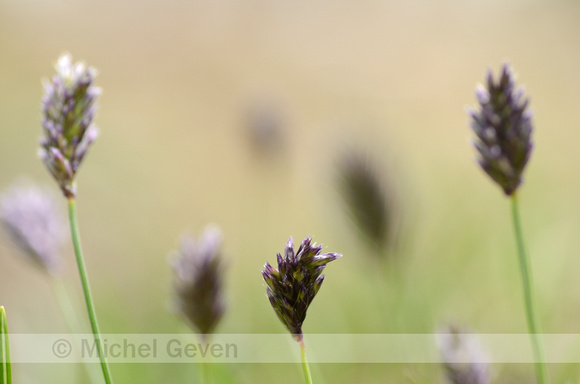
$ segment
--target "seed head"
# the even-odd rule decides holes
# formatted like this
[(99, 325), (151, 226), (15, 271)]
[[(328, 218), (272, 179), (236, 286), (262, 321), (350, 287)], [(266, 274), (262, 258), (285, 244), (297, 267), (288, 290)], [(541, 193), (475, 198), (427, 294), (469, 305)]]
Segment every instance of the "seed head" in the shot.
[(222, 292), (223, 287), (223, 267), (221, 247), (222, 241), (220, 229), (210, 226), (205, 229), (200, 239), (195, 238), (189, 234), (182, 235), (179, 249), (173, 262), (175, 301), (178, 310), (201, 335), (208, 335), (215, 329), (225, 310), (225, 305)]
[(50, 274), (58, 274), (63, 266), (63, 262), (60, 256), (64, 244), (67, 228), (58, 208), (55, 196), (45, 189), (28, 182), (18, 182), (0, 196), (0, 222), (6, 233), (21, 252)]
[(59, 58), (56, 67), (57, 74), (49, 81), (44, 80), (44, 95), (42, 101), (42, 121), (43, 135), (40, 139), (40, 157), (53, 177), (58, 183), (64, 195), (68, 198), (76, 197), (75, 176), (86, 152), (98, 135), (98, 131), (93, 121), (96, 110), (95, 100), (102, 91), (93, 84), (97, 72), (91, 67), (86, 68), (83, 63), (72, 63), (71, 55), (65, 54)]
[(529, 159), (533, 145), (531, 140), (532, 126), (532, 115), (528, 107), (529, 100), (523, 96), (523, 88), (515, 89), (515, 80), (510, 65), (504, 64), (499, 80), (495, 81), (491, 72), (488, 72), (486, 88), (479, 86), (476, 93), (480, 108), (478, 111), (470, 110), (471, 119), (471, 126), (477, 137), (473, 143), (479, 153), (478, 162), (483, 169), (504, 191), (508, 195), (513, 194), (522, 182), (522, 173)]
[(381, 249), (388, 245), (392, 235), (394, 210), (392, 202), (392, 197), (382, 181), (383, 178), (376, 163), (367, 156), (352, 151), (341, 158), (339, 164), (339, 185), (341, 194), (354, 223), (358, 226), (360, 231), (376, 248)]
[(308, 308), (321, 286), (325, 277), (322, 272), (327, 264), (341, 256), (340, 254), (332, 253), (321, 254), (322, 247), (311, 242), (311, 237), (307, 237), (295, 253), (292, 237), (288, 242), (285, 248), (284, 257), (278, 253), (277, 258), (278, 269), (274, 269), (267, 261), (261, 273), (267, 285), (266, 289), (268, 298), (277, 316), (297, 341), (302, 340), (302, 326)]
[(437, 344), (443, 359), (443, 363), (449, 383), (454, 384), (487, 384), (491, 383), (489, 368), (486, 362), (486, 358), (477, 340), (474, 336), (466, 333), (457, 327), (453, 326), (448, 326), (441, 330), (441, 333), (437, 334)]
[(270, 102), (261, 102), (253, 105), (248, 108), (245, 125), (247, 136), (253, 148), (253, 153), (264, 156), (274, 156), (279, 155), (284, 151), (285, 141), (285, 133), (286, 123), (284, 114), (280, 107)]

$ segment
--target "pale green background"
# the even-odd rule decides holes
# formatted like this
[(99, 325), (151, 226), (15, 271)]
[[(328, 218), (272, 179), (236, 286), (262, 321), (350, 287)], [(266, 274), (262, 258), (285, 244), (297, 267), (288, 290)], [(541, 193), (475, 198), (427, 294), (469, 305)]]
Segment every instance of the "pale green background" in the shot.
[[(303, 330), (307, 333), (429, 333), (446, 321), (455, 321), (483, 333), (526, 332), (508, 201), (476, 166), (465, 107), (476, 104), (473, 91), (489, 67), (497, 72), (502, 62), (510, 62), (530, 96), (534, 115), (536, 144), (521, 193), (524, 232), (532, 261), (543, 330), (548, 333), (577, 333), (580, 323), (580, 235), (580, 156), (578, 150), (580, 119), (580, 3), (573, 1), (345, 1), (341, 2), (239, 1), (0, 1), (0, 186), (2, 190), (22, 174), (44, 184), (53, 185), (36, 154), (40, 127), (41, 78), (52, 76), (55, 60), (65, 51), (99, 69), (98, 85), (104, 89), (96, 122), (102, 132), (86, 159), (78, 176), (80, 226), (101, 328), (108, 333), (171, 333), (185, 330), (180, 321), (167, 311), (171, 290), (167, 256), (186, 227), (197, 233), (209, 222), (219, 223), (225, 235), (225, 251), (231, 263), (227, 277), (228, 311), (218, 333), (285, 333), (270, 307), (259, 271), (265, 260), (273, 262), (291, 234), (297, 243), (307, 235), (345, 257), (327, 267), (327, 279), (310, 310)], [(350, 223), (336, 189), (335, 160), (348, 142), (373, 151), (388, 171), (383, 176), (396, 187), (405, 222), (398, 274), (407, 287), (404, 294), (381, 282), (369, 250)], [(17, 333), (67, 332), (45, 277), (26, 263), (3, 241), (0, 245), (0, 302), (8, 311), (10, 330)], [(444, 376), (436, 365), (321, 365), (314, 368), (315, 381), (331, 383), (442, 382)], [(255, 103), (275, 104), (285, 121), (284, 146), (272, 154), (255, 155), (243, 128), (247, 108)], [(113, 365), (116, 383), (165, 383), (198, 382), (194, 366), (178, 365)], [(301, 383), (300, 367), (288, 365), (225, 365), (239, 383)], [(15, 366), (15, 383), (76, 383), (73, 366)], [(513, 365), (493, 368), (498, 382), (532, 380), (533, 368)], [(555, 383), (579, 377), (575, 366), (558, 365), (549, 368)], [(80, 290), (70, 247), (66, 251), (68, 281)], [(402, 298), (396, 310), (383, 307), (395, 297)]]

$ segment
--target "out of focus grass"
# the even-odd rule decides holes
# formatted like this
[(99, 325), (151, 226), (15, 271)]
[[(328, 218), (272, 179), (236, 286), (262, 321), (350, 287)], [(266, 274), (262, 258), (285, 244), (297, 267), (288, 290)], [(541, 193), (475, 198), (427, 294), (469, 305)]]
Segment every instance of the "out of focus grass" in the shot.
[[(35, 153), (40, 132), (40, 78), (50, 76), (55, 59), (65, 50), (99, 69), (98, 83), (104, 90), (97, 119), (101, 134), (80, 171), (78, 206), (87, 262), (102, 330), (106, 333), (180, 333), (183, 325), (167, 311), (170, 277), (166, 256), (185, 227), (199, 232), (208, 221), (218, 223), (224, 231), (226, 252), (231, 261), (228, 278), (229, 308), (219, 333), (284, 333), (267, 301), (259, 271), (265, 260), (273, 261), (290, 235), (299, 240), (308, 235), (345, 256), (327, 269), (327, 280), (310, 310), (303, 330), (307, 333), (430, 333), (442, 322), (455, 320), (484, 333), (526, 333), (507, 199), (475, 166), (464, 107), (474, 104), (473, 91), (488, 66), (496, 70), (506, 60), (511, 62), (531, 97), (535, 113), (536, 145), (521, 194), (524, 231), (532, 260), (543, 328), (546, 333), (575, 333), (580, 312), (580, 287), (577, 283), (580, 218), (579, 117), (575, 110), (580, 100), (580, 4), (568, 1), (460, 2), (450, 1), (309, 3), (150, 1), (99, 2), (79, 1), (27, 2), (6, 0), (0, 4), (0, 188), (24, 173), (42, 183), (51, 183)], [(335, 187), (335, 159), (347, 143), (354, 143), (378, 155), (392, 173), (383, 175), (397, 186), (405, 218), (405, 241), (397, 255), (404, 294), (388, 282), (377, 286), (368, 276), (378, 277), (368, 251), (350, 224)], [(16, 257), (7, 244), (0, 244), (0, 303), (9, 309), (12, 333), (46, 333), (66, 331), (43, 277)], [(438, 367), (426, 365), (326, 365), (313, 367), (316, 382), (439, 382), (443, 377)], [(283, 119), (282, 143), (276, 151), (258, 153), (249, 140), (244, 124), (248, 107), (261, 104), (278, 108)], [(198, 376), (191, 365), (113, 365), (116, 382), (187, 382)], [(262, 382), (295, 383), (301, 380), (299, 367), (284, 365), (227, 365), (239, 383)], [(49, 372), (56, 382), (71, 382), (75, 374), (65, 366), (14, 365), (15, 380), (21, 383), (45, 382)], [(494, 367), (499, 381), (515, 377), (532, 377), (529, 366)], [(561, 365), (549, 367), (556, 383), (579, 377), (576, 367)], [(379, 300), (398, 302), (397, 313), (386, 315), (376, 308)], [(71, 250), (66, 255), (71, 283), (78, 286)]]

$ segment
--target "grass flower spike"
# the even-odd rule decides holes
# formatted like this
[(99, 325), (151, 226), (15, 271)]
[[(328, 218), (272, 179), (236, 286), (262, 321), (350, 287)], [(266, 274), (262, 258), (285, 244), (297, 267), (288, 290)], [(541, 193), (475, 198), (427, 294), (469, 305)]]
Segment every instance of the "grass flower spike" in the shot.
[(490, 71), (487, 76), (487, 88), (479, 87), (476, 93), (480, 107), (480, 111), (471, 111), (471, 126), (477, 137), (475, 144), (480, 156), (479, 163), (486, 173), (500, 186), (511, 201), (511, 210), (523, 288), (527, 324), (535, 359), (536, 376), (539, 384), (543, 384), (548, 382), (539, 332), (538, 317), (536, 313), (533, 290), (531, 265), (525, 250), (520, 219), (517, 191), (522, 181), (522, 174), (531, 154), (533, 145), (531, 139), (532, 128), (531, 113), (528, 109), (528, 99), (524, 98), (522, 89), (515, 90), (515, 83), (511, 68), (504, 64), (499, 80), (495, 81)]
[[(176, 252), (172, 264), (174, 275), (174, 299), (176, 309), (198, 333), (202, 342), (207, 343), (210, 336), (220, 321), (225, 311), (225, 301), (223, 296), (224, 264), (222, 257), (222, 234), (217, 226), (207, 226), (200, 238), (196, 238), (189, 234), (182, 235), (179, 248)], [(199, 364), (200, 383), (210, 383), (214, 382), (211, 364)]]
[(221, 231), (216, 227), (207, 227), (199, 240), (188, 234), (182, 236), (177, 256), (172, 265), (175, 278), (174, 288), (177, 307), (180, 312), (199, 333), (205, 338), (214, 330), (222, 317), (225, 309), (225, 302), (223, 296), (223, 267), (221, 247), (222, 243)]
[(302, 340), (302, 326), (308, 308), (321, 286), (325, 277), (322, 273), (327, 263), (331, 262), (342, 255), (334, 253), (321, 254), (322, 247), (312, 243), (310, 237), (307, 237), (295, 253), (292, 238), (287, 242), (283, 258), (281, 254), (277, 255), (278, 270), (266, 262), (262, 275), (267, 284), (267, 296), (278, 317), (284, 325), (297, 341)]
[(358, 226), (361, 233), (379, 250), (386, 248), (393, 239), (394, 210), (393, 196), (381, 180), (380, 170), (375, 161), (362, 153), (356, 152), (344, 154), (339, 163), (339, 185), (341, 193), (354, 223)]
[(75, 177), (79, 167), (88, 149), (99, 133), (93, 122), (96, 109), (96, 99), (100, 93), (100, 89), (93, 85), (96, 73), (92, 67), (87, 68), (81, 63), (73, 63), (70, 55), (64, 55), (59, 58), (56, 66), (57, 74), (49, 81), (44, 81), (44, 96), (42, 102), (42, 124), (44, 136), (40, 140), (40, 157), (67, 198), (76, 196)]
[(324, 280), (322, 273), (327, 264), (342, 255), (335, 253), (329, 253), (321, 254), (322, 247), (311, 242), (311, 238), (307, 237), (295, 253), (292, 237), (285, 246), (284, 258), (278, 252), (277, 257), (278, 270), (266, 262), (262, 274), (267, 286), (267, 296), (276, 314), (295, 340), (300, 343), (302, 364), (307, 384), (311, 384), (312, 380), (307, 360), (302, 330), (302, 326), (309, 306), (319, 290)]
[(437, 336), (436, 342), (439, 350), (442, 356), (443, 363), (449, 383), (454, 384), (487, 384), (491, 383), (491, 379), (486, 357), (481, 348), (477, 339), (472, 335), (466, 333), (454, 326), (449, 326), (442, 330)]
[(51, 174), (60, 187), (63, 194), (68, 199), (68, 206), (71, 235), (88, 315), (95, 340), (104, 378), (107, 384), (112, 384), (112, 379), (99, 329), (83, 255), (76, 209), (76, 192), (75, 177), (79, 167), (90, 146), (98, 134), (93, 121), (96, 110), (95, 101), (101, 90), (93, 85), (96, 72), (93, 68), (85, 68), (84, 64), (80, 63), (73, 64), (71, 55), (64, 55), (59, 58), (56, 67), (57, 73), (50, 82), (44, 81), (44, 96), (42, 102), (42, 127), (44, 135), (40, 140), (40, 157)]
[(532, 115), (528, 107), (529, 100), (524, 97), (522, 87), (516, 90), (514, 76), (510, 67), (507, 63), (503, 68), (499, 80), (495, 80), (490, 70), (487, 76), (487, 88), (481, 86), (477, 88), (476, 94), (480, 107), (479, 111), (469, 110), (472, 119), (471, 126), (477, 137), (474, 144), (479, 153), (478, 162), (483, 169), (504, 191), (508, 195), (512, 195), (522, 182), (522, 174), (530, 156), (533, 146), (531, 141), (532, 125)]
[(60, 255), (64, 244), (66, 232), (66, 224), (58, 209), (55, 197), (47, 190), (26, 182), (17, 182), (0, 196), (0, 223), (15, 245), (34, 262), (51, 275), (58, 275), (64, 265)]

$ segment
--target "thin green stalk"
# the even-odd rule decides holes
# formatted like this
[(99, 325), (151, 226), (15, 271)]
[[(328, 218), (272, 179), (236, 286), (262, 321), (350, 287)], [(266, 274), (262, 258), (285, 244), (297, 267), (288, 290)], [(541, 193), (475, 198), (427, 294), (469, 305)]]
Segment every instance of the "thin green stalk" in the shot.
[(76, 203), (74, 198), (68, 198), (69, 217), (72, 237), (78, 269), (83, 289), (84, 296), (92, 331), (97, 348), (105, 381), (108, 384), (112, 384), (112, 378), (105, 354), (98, 325), (86, 270), (83, 257), (77, 219), (76, 208)]
[(306, 354), (305, 346), (303, 337), (301, 337), (299, 341), (300, 346), (301, 350), (301, 355), (302, 365), (307, 384), (312, 384), (312, 380), (310, 371), (307, 359)]
[(212, 383), (211, 374), (211, 368), (209, 365), (209, 363), (201, 362), (202, 363), (198, 363), (200, 375), (200, 382), (206, 384), (210, 384)]
[[(62, 277), (58, 276), (51, 276), (50, 281), (51, 287), (59, 305), (60, 309), (69, 331), (74, 334), (85, 334), (86, 332), (78, 316), (79, 312), (78, 302), (74, 303), (69, 294)], [(84, 369), (91, 383), (96, 384), (101, 382), (100, 374), (92, 364), (83, 364)]]
[(74, 307), (71, 299), (68, 293), (63, 280), (61, 276), (51, 276), (50, 283), (54, 295), (59, 305), (62, 314), (68, 329), (72, 333), (80, 334), (87, 333), (82, 331), (82, 324), (77, 315), (77, 312)]
[(11, 373), (10, 353), (9, 344), (9, 336), (6, 317), (4, 307), (0, 306), (0, 376), (3, 384), (12, 384)]
[[(200, 383), (209, 384), (213, 383), (213, 379), (212, 368), (211, 364), (209, 361), (211, 357), (211, 353), (202, 358), (200, 354), (200, 362), (198, 362), (198, 366), (200, 375)], [(209, 339), (203, 335), (200, 340), (202, 344), (209, 345)]]
[(545, 368), (543, 351), (538, 333), (539, 329), (535, 307), (532, 280), (532, 275), (531, 266), (529, 262), (525, 251), (519, 215), (519, 209), (517, 196), (514, 192), (511, 197), (512, 207), (512, 215), (519, 256), (519, 260), (522, 278), (526, 314), (528, 329), (530, 334), (535, 361), (535, 365), (537, 378), (539, 384), (543, 384), (548, 383), (547, 374)]

